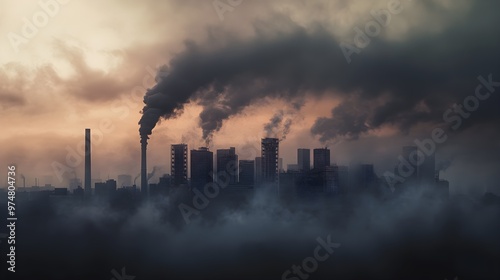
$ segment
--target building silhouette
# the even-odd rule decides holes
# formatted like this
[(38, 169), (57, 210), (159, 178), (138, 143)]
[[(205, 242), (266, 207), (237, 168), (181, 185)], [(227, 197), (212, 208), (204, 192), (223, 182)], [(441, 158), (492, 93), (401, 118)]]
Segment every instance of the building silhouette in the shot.
[(345, 194), (348, 193), (349, 189), (349, 170), (348, 166), (339, 165), (338, 168), (338, 177), (339, 191), (341, 194)]
[(414, 170), (413, 172), (409, 172), (412, 174), (403, 174), (398, 172), (400, 171), (396, 170), (396, 171), (398, 175), (404, 175), (405, 180), (404, 184), (408, 186), (411, 185), (411, 186), (415, 186), (419, 185), (418, 175), (419, 173), (418, 167), (411, 163), (413, 159), (417, 160), (418, 154), (418, 150), (416, 146), (404, 146), (402, 149), (402, 157), (405, 162), (412, 166), (410, 167), (415, 169)]
[[(70, 178), (69, 181), (69, 190), (75, 190), (77, 187), (82, 185), (81, 179), (74, 177), (76, 178)], [(91, 193), (92, 192), (88, 192), (89, 196)]]
[(255, 160), (255, 183), (256, 185), (260, 185), (262, 182), (262, 157), (256, 157)]
[(115, 180), (111, 179), (110, 179), (105, 182), (95, 183), (95, 195), (100, 196), (107, 196), (111, 195), (116, 191), (117, 187), (117, 183)]
[(313, 152), (313, 168), (319, 170), (324, 170), (325, 167), (330, 166), (330, 151), (329, 149), (325, 147), (325, 148), (314, 149)]
[(156, 184), (149, 184), (150, 188), (150, 192), (151, 196), (153, 196), (164, 195), (164, 196), (168, 195), (171, 189), (171, 176), (167, 174), (162, 175), (164, 176), (159, 177), (159, 182)]
[(279, 139), (275, 138), (263, 138), (261, 144), (262, 169), (262, 179), (263, 183), (271, 183), (279, 186)]
[(85, 194), (89, 196), (91, 195), (91, 143), (91, 131), (88, 127), (85, 130), (85, 169), (84, 186)]
[(248, 186), (254, 185), (255, 181), (254, 179), (255, 177), (255, 164), (254, 160), (240, 160), (239, 163), (239, 181), (240, 185), (250, 185)]
[(171, 147), (171, 169), (172, 183), (177, 186), (182, 185), (186, 185), (187, 183), (188, 172), (187, 171), (187, 144), (172, 144)]
[(297, 152), (297, 160), (298, 170), (304, 172), (306, 172), (310, 170), (310, 149), (298, 149)]
[(403, 165), (406, 164), (412, 167), (414, 172), (408, 172), (409, 174), (399, 174), (399, 172), (396, 168), (396, 174), (406, 179), (402, 185), (417, 187), (434, 187), (436, 183), (435, 160), (435, 154), (427, 155), (416, 146), (404, 146), (402, 149), (402, 161), (406, 161), (399, 163)]
[(350, 178), (350, 188), (354, 191), (375, 191), (375, 188), (378, 183), (378, 179), (375, 173), (373, 164), (356, 164), (350, 166), (349, 172)]
[(79, 197), (83, 197), (84, 195), (84, 189), (80, 186), (77, 187), (77, 188), (73, 190), (73, 195)]
[(53, 193), (52, 191), (52, 195), (60, 196), (64, 196), (68, 195), (68, 189), (66, 188), (54, 188)]
[(430, 155), (426, 155), (424, 161), (420, 166), (418, 170), (419, 170), (419, 180), (421, 185), (425, 187), (434, 187), (436, 182), (435, 153), (434, 153)]
[(229, 184), (232, 185), (237, 184), (238, 180), (238, 156), (235, 151), (235, 147), (231, 147), (228, 149), (218, 149), (216, 153), (216, 160), (217, 174), (220, 174), (221, 171), (229, 177)]
[(197, 150), (191, 150), (190, 171), (191, 169), (191, 187), (201, 189), (208, 183), (213, 182), (213, 153), (205, 147), (201, 147)]
[(325, 166), (322, 172), (323, 185), (324, 189), (323, 191), (328, 194), (336, 194), (340, 193), (339, 186), (339, 177), (338, 168), (337, 164), (332, 166)]

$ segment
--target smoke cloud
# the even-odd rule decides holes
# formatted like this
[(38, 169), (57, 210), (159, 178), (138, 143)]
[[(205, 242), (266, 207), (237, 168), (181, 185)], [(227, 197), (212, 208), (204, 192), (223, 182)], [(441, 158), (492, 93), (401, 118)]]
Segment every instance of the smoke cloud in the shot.
[(280, 110), (271, 118), (267, 124), (265, 124), (264, 129), (266, 137), (276, 137), (277, 133), (276, 129), (277, 130), (281, 124), (283, 120), (283, 116), (284, 114), (283, 110)]
[[(452, 20), (441, 32), (420, 36), (407, 36), (403, 42), (388, 41), (382, 36), (372, 39), (370, 44), (351, 64), (347, 63), (339, 43), (343, 41), (321, 27), (304, 27), (285, 17), (281, 17), (278, 23), (269, 23), (264, 30), (261, 24), (255, 24), (253, 37), (246, 39), (237, 39), (231, 34), (220, 32), (211, 35), (206, 41), (199, 43), (192, 41), (187, 42), (184, 50), (174, 57), (168, 65), (168, 74), (152, 89), (147, 92), (144, 98), (145, 105), (141, 122), (141, 135), (149, 135), (161, 116), (166, 119), (175, 117), (188, 102), (197, 102), (204, 107), (199, 119), (204, 139), (208, 139), (221, 128), (223, 122), (259, 100), (274, 98), (293, 102), (306, 96), (334, 95), (342, 100), (339, 106), (333, 109), (331, 118), (319, 118), (310, 131), (324, 141), (337, 137), (356, 139), (362, 134), (388, 125), (407, 131), (421, 123), (442, 123), (442, 113), (451, 105), (473, 92), (478, 82), (477, 76), (491, 74), (495, 77), (500, 77), (496, 63), (500, 57), (497, 50), (500, 45), (499, 39), (483, 34), (494, 34), (493, 26), (498, 26), (498, 18), (490, 14), (498, 8), (499, 3), (489, 2), (472, 3), (470, 10), (463, 18)], [(499, 120), (500, 114), (492, 105), (485, 105), (474, 121)], [(288, 28), (276, 28), (274, 32), (272, 26), (285, 26)], [(477, 22), (478, 15), (486, 20)], [(478, 30), (489, 30), (492, 32), (478, 32)], [(349, 108), (355, 103), (356, 109)], [(479, 45), (482, 51), (476, 51)]]
[(281, 140), (285, 140), (287, 135), (290, 131), (293, 121), (292, 119), (294, 112), (290, 111), (286, 113), (284, 110), (280, 110), (272, 116), (268, 123), (264, 124), (264, 131), (265, 137), (278, 138)]

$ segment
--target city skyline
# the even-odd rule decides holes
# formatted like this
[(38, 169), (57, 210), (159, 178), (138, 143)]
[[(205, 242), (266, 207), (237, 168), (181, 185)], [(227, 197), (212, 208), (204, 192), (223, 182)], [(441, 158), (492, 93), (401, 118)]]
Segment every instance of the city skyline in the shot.
[(500, 1), (486, 0), (124, 0), (0, 0), (0, 162), (5, 164), (0, 173), (0, 269), (11, 279), (220, 279), (280, 279), (284, 280), (343, 279), (500, 279), (498, 264), (500, 253), (500, 67)]
[[(497, 170), (499, 159), (489, 150), (498, 148), (496, 97), (497, 69), (495, 65), (496, 41), (489, 35), (493, 25), (477, 21), (478, 15), (492, 21), (490, 4), (462, 0), (456, 5), (434, 2), (428, 5), (403, 0), (376, 37), (367, 36), (367, 47), (359, 46), (367, 25), (382, 19), (371, 11), (388, 11), (388, 1), (359, 2), (346, 9), (344, 1), (319, 1), (312, 3), (273, 1), (252, 1), (225, 12), (222, 20), (212, 4), (193, 1), (170, 1), (160, 4), (122, 3), (118, 1), (83, 3), (76, 1), (61, 1), (44, 27), (36, 28), (36, 34), (25, 38), (22, 33), (35, 14), (46, 13), (47, 7), (34, 2), (21, 4), (9, 0), (2, 3), (9, 11), (0, 30), (8, 35), (0, 43), (2, 72), (1, 113), (0, 124), (5, 130), (0, 137), (0, 161), (16, 163), (29, 182), (51, 175), (53, 184), (61, 183), (52, 166), (54, 162), (66, 164), (67, 158), (82, 151), (81, 130), (88, 127), (101, 136), (93, 139), (95, 176), (103, 178), (124, 173), (136, 175), (138, 167), (137, 131), (144, 95), (157, 84), (154, 78), (166, 78), (168, 74), (185, 75), (176, 69), (198, 69), (196, 73), (213, 82), (215, 75), (226, 75), (219, 63), (225, 60), (235, 75), (247, 70), (250, 76), (240, 84), (227, 77), (218, 80), (228, 81), (225, 103), (215, 106), (218, 97), (207, 92), (176, 93), (172, 108), (182, 109), (183, 114), (173, 114), (156, 126), (149, 140), (149, 166), (162, 166), (169, 143), (187, 143), (191, 147), (204, 146), (208, 138), (213, 150), (233, 146), (240, 151), (267, 136), (286, 138), (281, 144), (283, 166), (295, 162), (296, 147), (313, 148), (327, 146), (334, 150), (331, 160), (343, 165), (351, 161), (374, 163), (379, 174), (391, 169), (400, 152), (398, 148), (429, 137), (436, 126), (445, 129), (449, 138), (439, 145), (436, 162), (456, 193), (499, 191), (496, 182), (500, 180)], [(92, 13), (96, 19), (82, 26), (77, 19), (82, 12)], [(477, 88), (480, 99), (476, 110), (469, 96), (474, 96)], [(278, 56), (276, 45), (288, 50), (289, 57)], [(213, 60), (190, 60), (191, 56), (200, 54)], [(18, 45), (11, 43), (13, 33), (23, 38)], [(69, 169), (64, 175), (66, 185), (74, 175)], [(290, 74), (280, 67), (291, 60)], [(439, 17), (439, 9), (445, 9), (449, 17)], [(268, 66), (268, 76), (262, 76), (262, 65)], [(266, 81), (255, 89), (254, 79)], [(189, 16), (179, 17), (179, 11), (189, 11)], [(435, 30), (421, 38), (422, 30)], [(267, 126), (280, 119), (280, 127)], [(224, 59), (226, 54), (233, 54), (231, 62)], [(198, 87), (209, 90), (215, 83)], [(204, 61), (212, 64), (200, 65), (196, 61)], [(312, 16), (312, 10), (324, 16)], [(271, 36), (282, 31), (283, 37)], [(484, 50), (478, 53), (476, 43)], [(242, 154), (241, 159), (253, 159)], [(127, 34), (127, 41), (119, 34)], [(105, 13), (111, 9), (118, 13)], [(275, 17), (274, 12), (284, 16)]]
[[(71, 192), (76, 195), (84, 193), (87, 198), (93, 195), (112, 195), (118, 188), (139, 190), (143, 197), (150, 197), (150, 195), (167, 194), (177, 187), (189, 190), (198, 189), (200, 192), (214, 184), (219, 185), (257, 189), (262, 187), (274, 189), (279, 197), (284, 193), (295, 193), (308, 192), (340, 195), (341, 194), (365, 192), (376, 194), (393, 192), (402, 193), (414, 188), (429, 190), (433, 193), (448, 196), (450, 188), (449, 182), (443, 179), (436, 167), (434, 151), (430, 154), (426, 146), (403, 146), (401, 155), (392, 172), (387, 171), (383, 174), (376, 174), (374, 165), (363, 163), (349, 164), (349, 166), (331, 163), (331, 150), (326, 147), (313, 149), (311, 165), (311, 149), (297, 148), (296, 164), (289, 164), (286, 170), (281, 168), (282, 159), (279, 153), (280, 138), (261, 138), (261, 154), (253, 160), (238, 160), (238, 154), (235, 148), (217, 149), (215, 155), (207, 146), (189, 150), (188, 144), (172, 144), (170, 154), (171, 172), (158, 174), (157, 178), (153, 178), (159, 167), (153, 167), (150, 173), (146, 167), (147, 150), (143, 148), (141, 157), (142, 167), (141, 174), (135, 177), (132, 185), (132, 176), (127, 174), (118, 175), (116, 180), (109, 177), (105, 180), (91, 178), (91, 129), (86, 128), (85, 133), (85, 175), (84, 184), (76, 176), (64, 187), (45, 184), (41, 189), (37, 182), (33, 186), (26, 188), (25, 181), (19, 191), (51, 191), (61, 193)], [(137, 186), (137, 180), (140, 176), (141, 182)], [(243, 177), (239, 178), (241, 172)]]

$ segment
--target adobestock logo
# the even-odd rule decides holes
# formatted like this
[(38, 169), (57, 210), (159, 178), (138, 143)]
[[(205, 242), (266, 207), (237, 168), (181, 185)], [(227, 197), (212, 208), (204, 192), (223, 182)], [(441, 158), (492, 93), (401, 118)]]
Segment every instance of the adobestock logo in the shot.
[(285, 271), (282, 275), (281, 280), (304, 280), (309, 278), (311, 274), (315, 272), (318, 268), (319, 262), (323, 262), (327, 260), (334, 251), (334, 249), (339, 248), (341, 244), (339, 243), (331, 243), (331, 235), (328, 235), (325, 242), (320, 236), (316, 240), (319, 245), (317, 245), (313, 252), (313, 256), (304, 258), (301, 265), (292, 265), (290, 269)]
[(367, 47), (370, 43), (372, 38), (379, 36), (383, 29), (390, 25), (392, 19), (392, 15), (397, 15), (401, 13), (404, 9), (403, 5), (400, 0), (390, 0), (387, 4), (387, 9), (373, 10), (372, 9), (370, 13), (373, 20), (367, 21), (363, 29), (354, 26), (353, 30), (355, 33), (353, 40), (354, 44), (355, 45), (344, 42), (340, 42), (340, 47), (345, 58), (349, 65), (352, 61), (351, 56), (356, 53), (357, 54), (361, 53), (361, 50)]
[(19, 53), (19, 47), (23, 44), (27, 44), (32, 39), (39, 33), (39, 29), (44, 27), (48, 25), (50, 18), (54, 18), (60, 11), (60, 5), (65, 5), (71, 0), (41, 0), (37, 3), (40, 9), (33, 13), (33, 14), (30, 18), (24, 17), (22, 19), (23, 24), (19, 33), (9, 32), (7, 36), (11, 45), (15, 52), (15, 53)]
[(213, 7), (217, 14), (221, 22), (222, 21), (224, 20), (224, 14), (228, 12), (231, 12), (244, 1), (242, 0), (228, 0), (224, 1), (218, 0), (214, 0), (212, 3)]
[[(111, 104), (110, 111), (113, 117), (107, 117), (100, 120), (97, 127), (92, 127), (91, 140), (91, 145), (92, 149), (98, 147), (103, 141), (106, 136), (114, 132), (116, 127), (115, 124), (126, 119), (135, 109), (139, 107), (144, 97), (144, 93), (152, 86), (154, 86), (156, 79), (160, 79), (165, 77), (169, 74), (166, 70), (157, 65), (158, 72), (149, 65), (144, 68), (146, 72), (141, 81), (142, 83), (131, 89), (129, 94), (123, 96)], [(64, 181), (66, 174), (74, 174), (75, 169), (83, 163), (85, 155), (85, 141), (82, 137), (75, 146), (65, 146), (66, 154), (63, 162), (54, 161), (50, 164), (60, 184)]]
[[(405, 182), (407, 178), (414, 174), (419, 166), (424, 163), (426, 157), (429, 157), (435, 154), (438, 145), (445, 143), (449, 139), (448, 134), (443, 128), (437, 127), (431, 131), (430, 136), (421, 140), (415, 138), (414, 143), (418, 149), (411, 153), (408, 160), (401, 155), (397, 156), (399, 161), (396, 168), (398, 175), (393, 172), (387, 171), (383, 175), (391, 191), (394, 192), (396, 184)], [(478, 83), (473, 94), (468, 95), (462, 100), (461, 104), (454, 104), (443, 113), (443, 122), (450, 127), (454, 131), (458, 130), (462, 125), (465, 120), (470, 118), (473, 112), (475, 112), (480, 108), (481, 102), (484, 102), (492, 96), (500, 85), (500, 81), (493, 80), (493, 74), (489, 74), (487, 77), (481, 76), (477, 76)]]

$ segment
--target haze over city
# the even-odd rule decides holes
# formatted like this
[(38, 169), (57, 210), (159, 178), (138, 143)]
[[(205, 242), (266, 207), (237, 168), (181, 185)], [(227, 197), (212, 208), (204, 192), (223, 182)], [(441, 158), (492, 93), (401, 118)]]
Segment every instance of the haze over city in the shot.
[[(127, 266), (138, 279), (232, 279), (237, 272), (241, 279), (318, 279), (330, 278), (439, 279), (456, 277), (497, 280), (500, 273), (493, 265), (500, 251), (498, 236), (500, 209), (500, 71), (499, 2), (464, 0), (342, 0), (292, 1), (237, 0), (99, 1), (55, 0), (25, 1), (3, 0), (0, 6), (0, 113), (0, 161), (6, 166), (0, 175), (1, 205), (6, 210), (16, 198), (18, 224), (8, 234), (21, 244), (16, 251), (0, 241), (0, 250), (19, 255), (10, 266), (20, 270), (19, 279), (36, 275), (57, 279), (121, 278)], [(64, 268), (51, 271), (42, 256), (53, 248), (49, 255)], [(315, 245), (327, 252), (325, 262), (314, 252)], [(100, 264), (93, 264), (94, 256), (104, 251), (110, 258), (98, 257)], [(466, 243), (465, 250), (458, 253), (458, 244)], [(296, 262), (306, 270), (293, 268)]]
[[(392, 169), (402, 146), (410, 144), (417, 138), (429, 137), (432, 128), (442, 125), (444, 112), (454, 104), (461, 104), (466, 96), (473, 94), (478, 83), (477, 77), (497, 73), (496, 56), (495, 15), (489, 16), (493, 2), (441, 1), (426, 3), (401, 2), (400, 13), (391, 15), (390, 20), (361, 52), (352, 54), (348, 64), (339, 43), (354, 44), (355, 26), (362, 29), (373, 18), (369, 11), (375, 8), (387, 8), (388, 1), (315, 1), (310, 3), (279, 1), (248, 1), (223, 14), (222, 21), (211, 2), (183, 1), (124, 3), (115, 1), (83, 3), (69, 0), (31, 39), (14, 47), (7, 38), (1, 42), (2, 84), (2, 146), (1, 161), (16, 163), (32, 185), (36, 177), (62, 187), (50, 163), (56, 161), (65, 163), (68, 149), (77, 149), (82, 129), (89, 127), (97, 130), (104, 119), (111, 128), (94, 150), (95, 168), (102, 180), (123, 173), (138, 174), (137, 120), (141, 117), (143, 89), (153, 87), (158, 69), (163, 65), (172, 68), (167, 73), (194, 67), (199, 72), (189, 72), (186, 78), (193, 78), (206, 72), (216, 74), (225, 61), (246, 53), (253, 56), (252, 61), (234, 60), (234, 78), (219, 81), (226, 97), (225, 103), (212, 102), (219, 97), (206, 93), (217, 88), (216, 76), (183, 103), (183, 113), (159, 124), (150, 140), (150, 166), (161, 166), (165, 172), (170, 168), (165, 156), (171, 143), (187, 143), (191, 147), (204, 146), (201, 116), (210, 115), (204, 129), (213, 131), (212, 149), (234, 146), (240, 150), (245, 145), (256, 145), (265, 134), (263, 126), (281, 109), (293, 120), (286, 140), (280, 146), (285, 166), (295, 161), (294, 148), (299, 147), (314, 148), (328, 145), (332, 150), (333, 161), (343, 164), (366, 162), (376, 164), (378, 173)], [(498, 148), (496, 97), (482, 102), (480, 106), (447, 141), (439, 146), (437, 161), (443, 169), (443, 176), (453, 184), (452, 192), (467, 193), (476, 189), (496, 191), (498, 155), (490, 150)], [(2, 34), (22, 34), (23, 17), (30, 18), (42, 8), (36, 3), (14, 4), (4, 0)], [(83, 22), (78, 15), (88, 15), (93, 17)], [(74, 168), (78, 177), (83, 178), (82, 169)], [(262, 84), (255, 84), (255, 79), (262, 79)], [(480, 183), (472, 174), (482, 177)]]

